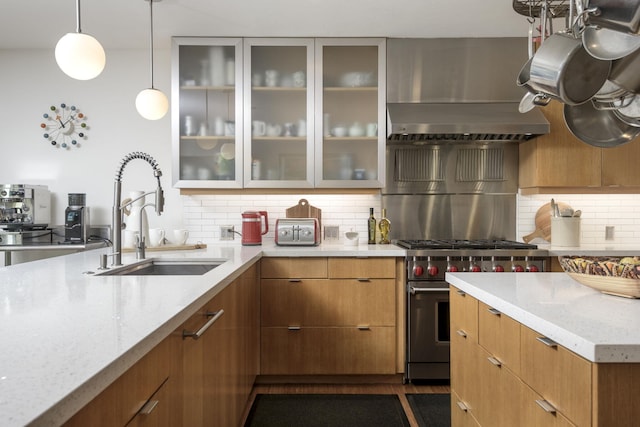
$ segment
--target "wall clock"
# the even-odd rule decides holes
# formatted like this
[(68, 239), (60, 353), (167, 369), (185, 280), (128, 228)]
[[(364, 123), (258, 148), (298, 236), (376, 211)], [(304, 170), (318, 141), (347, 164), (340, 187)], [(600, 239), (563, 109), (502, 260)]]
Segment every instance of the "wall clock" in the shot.
[(42, 135), (54, 147), (58, 147), (67, 149), (73, 147), (79, 147), (81, 140), (86, 138), (86, 131), (87, 127), (86, 118), (84, 114), (80, 112), (76, 106), (62, 103), (58, 106), (52, 105), (49, 108), (49, 112), (43, 114), (44, 121), (39, 126), (46, 132)]

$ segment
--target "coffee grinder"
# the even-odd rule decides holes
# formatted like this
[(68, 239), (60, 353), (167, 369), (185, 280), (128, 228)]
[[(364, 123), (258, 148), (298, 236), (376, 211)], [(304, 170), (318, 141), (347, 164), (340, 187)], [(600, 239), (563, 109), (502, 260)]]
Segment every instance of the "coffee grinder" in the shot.
[(86, 202), (86, 194), (82, 193), (68, 193), (68, 201), (69, 205), (65, 211), (65, 241), (75, 243), (84, 243), (88, 241), (90, 228), (89, 219), (89, 208), (85, 206)]

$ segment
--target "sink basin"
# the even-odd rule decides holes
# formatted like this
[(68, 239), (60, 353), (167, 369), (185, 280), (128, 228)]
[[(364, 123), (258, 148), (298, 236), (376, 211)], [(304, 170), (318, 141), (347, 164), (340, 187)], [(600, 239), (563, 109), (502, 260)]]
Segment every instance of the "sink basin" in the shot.
[(133, 264), (108, 270), (95, 275), (143, 276), (148, 275), (174, 276), (193, 275), (202, 275), (224, 263), (227, 260), (213, 259), (173, 259), (151, 258)]

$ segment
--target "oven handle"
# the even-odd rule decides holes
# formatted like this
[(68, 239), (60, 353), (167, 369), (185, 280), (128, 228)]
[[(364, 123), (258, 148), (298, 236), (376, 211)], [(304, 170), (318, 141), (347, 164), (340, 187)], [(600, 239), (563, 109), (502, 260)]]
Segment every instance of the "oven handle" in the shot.
[(410, 292), (413, 296), (417, 293), (438, 292), (444, 292), (449, 293), (449, 288), (430, 288), (418, 287), (410, 286)]

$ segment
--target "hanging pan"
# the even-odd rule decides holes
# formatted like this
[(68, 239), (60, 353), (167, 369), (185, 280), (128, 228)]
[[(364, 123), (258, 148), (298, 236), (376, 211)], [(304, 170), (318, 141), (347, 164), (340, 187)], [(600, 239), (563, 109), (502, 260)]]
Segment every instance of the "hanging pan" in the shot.
[(596, 109), (592, 102), (587, 102), (580, 105), (564, 105), (564, 119), (567, 126), (574, 136), (584, 142), (590, 145), (602, 148), (608, 148), (618, 146), (629, 142), (637, 137), (640, 133), (640, 127), (635, 127), (624, 122), (617, 117), (614, 110), (606, 109)]

